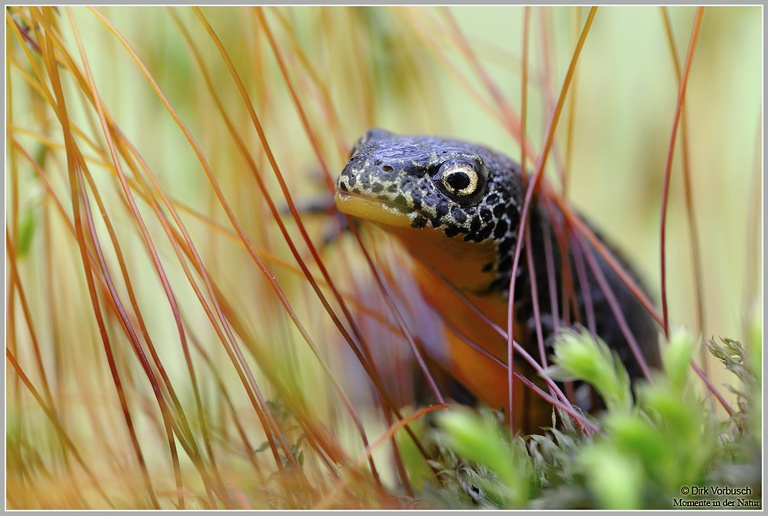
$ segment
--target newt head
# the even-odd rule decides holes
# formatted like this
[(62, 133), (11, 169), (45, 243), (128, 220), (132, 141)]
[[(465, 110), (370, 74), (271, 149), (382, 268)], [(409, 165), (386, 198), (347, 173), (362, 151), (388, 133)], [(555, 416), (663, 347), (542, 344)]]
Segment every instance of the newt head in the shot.
[(511, 266), (511, 253), (517, 234), (523, 190), (518, 166), (508, 158), (485, 147), (457, 140), (426, 136), (401, 136), (382, 130), (374, 129), (365, 134), (353, 148), (350, 159), (338, 178), (335, 201), (338, 209), (345, 214), (375, 223), (399, 238), (412, 255), (463, 290), (477, 295), (507, 288)]

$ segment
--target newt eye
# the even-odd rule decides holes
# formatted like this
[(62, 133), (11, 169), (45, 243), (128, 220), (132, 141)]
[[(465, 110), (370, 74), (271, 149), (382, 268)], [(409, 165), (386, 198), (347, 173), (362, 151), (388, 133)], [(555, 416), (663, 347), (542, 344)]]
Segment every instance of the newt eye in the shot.
[(480, 176), (476, 168), (472, 163), (465, 161), (459, 161), (451, 160), (442, 164), (438, 171), (438, 176), (440, 181), (448, 194), (460, 198), (465, 198), (474, 194), (480, 189)]

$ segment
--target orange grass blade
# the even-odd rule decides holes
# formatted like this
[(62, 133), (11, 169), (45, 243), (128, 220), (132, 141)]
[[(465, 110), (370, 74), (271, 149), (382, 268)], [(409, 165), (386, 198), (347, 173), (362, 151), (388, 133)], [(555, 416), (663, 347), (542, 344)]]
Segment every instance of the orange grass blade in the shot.
[[(671, 172), (673, 158), (678, 129), (683, 113), (683, 108), (692, 61), (699, 35), (705, 7), (699, 7), (696, 12), (682, 76), (678, 78), (679, 86), (677, 102), (670, 139), (665, 168), (662, 196), (661, 227), (661, 293), (663, 326), (664, 334), (668, 339), (669, 333), (668, 306), (666, 288), (666, 223)], [(693, 225), (691, 204), (690, 200), (689, 173), (683, 172), (686, 180), (686, 197), (688, 208), (688, 217)], [(692, 230), (692, 238), (696, 232)], [(679, 70), (677, 64), (675, 69)]]
[[(683, 105), (681, 115), (681, 143), (684, 189), (688, 227), (690, 235), (690, 247), (693, 270), (695, 311), (696, 315), (694, 332), (706, 335), (706, 328), (704, 318), (704, 298), (703, 289), (704, 281), (702, 269), (699, 234), (693, 201), (691, 175), (689, 135), (687, 119), (687, 111)], [(665, 30), (669, 44), (670, 52), (672, 56), (677, 82), (680, 89), (682, 80), (680, 63), (674, 40), (668, 8), (662, 5), (661, 10)], [(709, 371), (706, 348), (702, 347), (700, 351), (700, 361), (704, 372), (708, 375)]]
[[(552, 144), (560, 113), (582, 48), (596, 13), (597, 7), (592, 7), (589, 13), (575, 50), (561, 90), (559, 100), (550, 122), (543, 151), (539, 158), (531, 181), (527, 188), (521, 212), (521, 217), (519, 227), (525, 231), (527, 227), (527, 217), (534, 192), (538, 190), (538, 185), (542, 180), (548, 154)], [(507, 330), (508, 397), (509, 401), (508, 410), (508, 420), (510, 432), (514, 426), (513, 415), (513, 365), (514, 361), (513, 330), (513, 311), (516, 273), (519, 263), (523, 239), (518, 239), (515, 246), (515, 250), (510, 277)]]
[(334, 500), (340, 493), (343, 489), (347, 488), (351, 479), (349, 473), (353, 473), (363, 464), (367, 461), (372, 454), (374, 450), (381, 446), (387, 441), (394, 438), (397, 431), (406, 427), (410, 423), (432, 412), (446, 408), (449, 406), (443, 403), (422, 408), (407, 416), (399, 420), (393, 425), (388, 430), (366, 449), (362, 455), (353, 463), (353, 467), (347, 469), (347, 472), (328, 494), (327, 494), (312, 508), (316, 510), (326, 510), (331, 507)]
[[(311, 338), (295, 315), (283, 293), (247, 238), (228, 205), (208, 163), (191, 133), (175, 112), (158, 85), (129, 43), (117, 30), (112, 23), (96, 10), (90, 9), (104, 25), (113, 33), (133, 59), (184, 135), (190, 144), (202, 166), (217, 197), (227, 216), (246, 246), (248, 251), (273, 287), (281, 303), (286, 309), (302, 335), (309, 342)], [(216, 296), (212, 297), (219, 318), (223, 325), (225, 332), (239, 362), (243, 364), (248, 381), (257, 397), (271, 428), (295, 470), (302, 474), (295, 457), (273, 418), (250, 370), (245, 365), (245, 359), (220, 308)], [(192, 244), (188, 234), (174, 212), (171, 212), (182, 232), (196, 261), (203, 271), (202, 260)], [(211, 281), (207, 274), (202, 274), (209, 291), (211, 290)], [(282, 471), (283, 466), (275, 452), (275, 459), (278, 466)]]
[[(266, 136), (245, 90), (231, 61), (226, 54), (220, 41), (207, 22), (199, 9), (194, 9), (197, 15), (203, 23), (220, 52), (222, 57), (226, 62), (231, 74), (237, 85), (252, 121), (261, 141), (271, 167), (285, 197), (292, 214), (302, 235), (322, 273), (340, 305), (348, 320), (359, 343), (365, 348), (364, 342), (341, 296), (336, 289), (314, 247), (299, 216), (279, 168), (266, 140)], [(305, 274), (326, 309), (336, 324), (340, 331), (351, 345), (352, 350), (357, 354), (357, 348), (331, 309), (313, 277), (303, 263), (286, 234), (286, 240)], [(381, 387), (378, 374), (371, 370), (370, 376), (384, 398), (392, 409), (396, 409), (395, 405), (390, 401), (387, 392)], [(264, 193), (274, 214), (274, 207), (257, 174), (257, 182)], [(404, 329), (402, 320), (396, 313), (396, 318), (410, 343), (413, 341)], [(303, 112), (302, 108), (297, 104), (298, 100), (294, 94), (293, 99), (298, 111)], [(362, 425), (358, 425), (363, 440), (367, 442)], [(361, 358), (361, 363), (368, 371), (371, 366), (366, 364)], [(414, 343), (410, 345), (418, 357), (418, 352)], [(277, 221), (282, 230), (282, 224), (275, 214)], [(423, 370), (430, 376), (424, 364)], [(280, 64), (280, 56), (276, 53), (277, 58)], [(315, 146), (316, 155), (320, 152)], [(266, 27), (266, 22), (262, 20), (262, 24)], [(313, 345), (308, 341), (309, 347)], [(307, 127), (307, 133), (311, 132)], [(302, 116), (303, 121), (307, 118)], [(420, 356), (417, 360), (421, 361)]]
[[(81, 219), (79, 195), (79, 180), (77, 176), (74, 144), (71, 133), (67, 130), (68, 122), (67, 110), (58, 72), (58, 64), (55, 60), (52, 38), (46, 38), (41, 48), (44, 61), (49, 74), (57, 103), (55, 110), (64, 129), (64, 138), (68, 157), (67, 164), (69, 172), (70, 185), (73, 191), (72, 200), (79, 245), (92, 302), (94, 313), (97, 321), (115, 385), (123, 411), (126, 423), (145, 484), (153, 506), (159, 508), (146, 465), (143, 453), (137, 439), (120, 378), (114, 362), (110, 341), (98, 303), (98, 299), (92, 275), (88, 271), (86, 255), (86, 244)], [(50, 9), (45, 9), (41, 15), (50, 26), (53, 21)]]

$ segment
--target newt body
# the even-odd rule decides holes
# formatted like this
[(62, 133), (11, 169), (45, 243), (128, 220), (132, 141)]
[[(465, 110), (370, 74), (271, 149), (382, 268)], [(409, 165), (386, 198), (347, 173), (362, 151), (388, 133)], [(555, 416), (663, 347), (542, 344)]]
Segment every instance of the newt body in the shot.
[[(357, 142), (337, 182), (336, 205), (341, 212), (377, 224), (398, 238), (416, 260), (418, 281), (423, 293), (451, 329), (446, 354), (431, 357), (444, 373), (490, 406), (500, 408), (507, 406), (506, 343), (461, 296), (465, 297), (495, 324), (506, 329), (508, 294), (514, 249), (518, 238), (524, 189), (519, 166), (506, 156), (482, 146), (451, 139), (423, 136), (401, 136), (380, 130), (371, 130)], [(606, 296), (588, 262), (572, 246), (563, 251), (556, 237), (555, 221), (535, 202), (529, 214), (534, 275), (522, 259), (517, 270), (513, 333), (516, 340), (534, 357), (539, 357), (531, 284), (535, 281), (543, 341), (549, 344), (556, 329), (571, 325), (575, 320), (592, 329), (618, 354), (633, 380), (643, 374)], [(660, 366), (656, 322), (604, 259), (587, 242), (583, 244), (610, 288), (648, 367)], [(531, 433), (551, 424), (551, 407), (517, 381), (514, 386), (514, 419), (519, 430)], [(514, 369), (536, 382), (536, 374), (531, 366), (516, 357)], [(569, 289), (563, 288), (563, 261), (570, 266)], [(551, 274), (546, 267), (547, 247), (554, 266)], [(567, 290), (574, 294), (563, 304), (562, 295)], [(573, 306), (568, 317), (563, 313)], [(555, 288), (550, 289), (552, 276)]]

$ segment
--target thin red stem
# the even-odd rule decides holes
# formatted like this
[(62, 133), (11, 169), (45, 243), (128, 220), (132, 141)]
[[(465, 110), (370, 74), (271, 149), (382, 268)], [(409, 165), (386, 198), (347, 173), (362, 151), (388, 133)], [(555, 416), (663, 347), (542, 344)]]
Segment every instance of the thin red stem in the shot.
[(662, 322), (665, 337), (669, 338), (669, 322), (668, 309), (666, 257), (666, 223), (671, 174), (675, 145), (683, 108), (692, 61), (699, 35), (705, 7), (699, 7), (696, 12), (684, 69), (680, 83), (675, 113), (665, 167), (662, 197), (661, 228), (661, 284)]
[[(574, 70), (598, 7), (592, 7), (590, 11), (573, 54), (570, 65), (563, 84), (558, 102), (549, 125), (544, 148), (533, 175), (533, 179), (527, 187), (521, 213), (518, 235), (525, 230), (527, 224), (534, 193), (538, 191), (539, 185), (543, 178), (543, 173), (565, 99), (573, 76)], [(513, 329), (514, 295), (516, 278), (522, 247), (523, 239), (519, 235), (516, 243), (510, 279), (507, 321), (507, 334), (508, 394), (509, 404), (507, 408), (510, 433), (514, 427), (512, 398), (513, 386), (513, 358), (514, 350)]]

